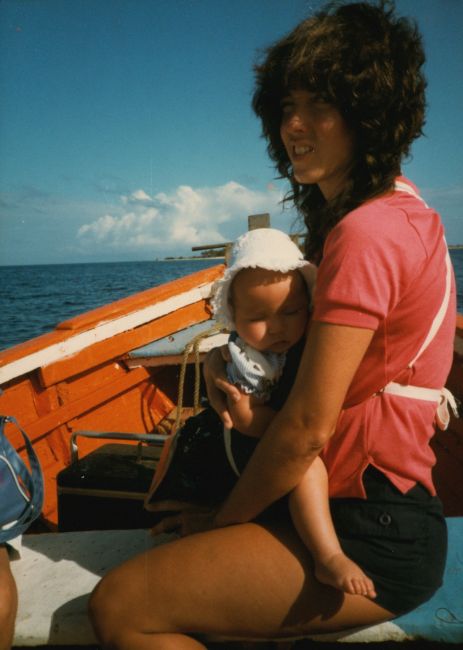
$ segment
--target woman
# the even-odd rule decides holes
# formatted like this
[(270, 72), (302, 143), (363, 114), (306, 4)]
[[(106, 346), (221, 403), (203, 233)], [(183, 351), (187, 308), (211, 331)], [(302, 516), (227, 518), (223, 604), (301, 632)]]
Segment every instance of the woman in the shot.
[[(390, 6), (358, 3), (326, 9), (311, 17), (270, 49), (258, 69), (254, 104), (279, 172), (291, 181), (291, 198), (305, 219), (308, 231), (307, 257), (319, 264), (312, 320), (296, 380), (288, 400), (267, 429), (229, 498), (215, 512), (180, 512), (164, 525), (166, 530), (176, 526), (185, 537), (149, 551), (109, 573), (98, 586), (91, 600), (91, 615), (98, 638), (104, 647), (117, 649), (204, 648), (201, 637), (273, 639), (327, 632), (388, 620), (428, 599), (441, 584), (446, 552), (446, 528), (430, 474), (435, 459), (429, 446), (444, 383), (450, 368), (455, 320), (455, 290), (440, 218), (418, 198), (412, 185), (400, 178), (400, 163), (424, 125), (424, 80), (421, 70), (424, 60), (420, 38), (413, 24), (395, 17)], [(311, 557), (286, 518), (268, 516), (268, 507), (292, 491), (319, 453), (328, 469), (332, 515), (344, 552), (374, 580), (377, 598), (346, 594), (315, 580)], [(217, 352), (206, 366), (210, 398), (227, 425), (231, 424), (218, 390), (234, 391), (217, 373)]]

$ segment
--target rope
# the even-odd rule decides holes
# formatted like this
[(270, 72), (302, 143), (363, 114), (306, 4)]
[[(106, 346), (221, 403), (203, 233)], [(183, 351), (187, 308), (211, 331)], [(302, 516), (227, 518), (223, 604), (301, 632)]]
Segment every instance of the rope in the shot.
[(181, 415), (183, 406), (184, 384), (187, 364), (189, 355), (193, 352), (195, 356), (195, 374), (194, 397), (194, 416), (199, 412), (200, 381), (201, 376), (200, 371), (199, 344), (201, 340), (213, 334), (224, 330), (223, 326), (219, 324), (214, 325), (192, 338), (185, 346), (183, 353), (183, 357), (181, 366), (178, 390), (177, 409), (176, 419), (173, 431), (174, 434), (178, 429), (180, 425)]

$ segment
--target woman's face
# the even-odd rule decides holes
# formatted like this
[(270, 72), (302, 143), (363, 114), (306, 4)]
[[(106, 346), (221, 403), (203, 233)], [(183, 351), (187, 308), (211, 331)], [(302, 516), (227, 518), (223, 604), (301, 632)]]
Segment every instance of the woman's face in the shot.
[(295, 178), (300, 184), (317, 184), (326, 199), (332, 199), (342, 190), (348, 176), (354, 152), (354, 141), (352, 133), (338, 110), (333, 106), (317, 98), (314, 94), (304, 90), (293, 90), (282, 100), (282, 118), (280, 130), (281, 137), (292, 165)]

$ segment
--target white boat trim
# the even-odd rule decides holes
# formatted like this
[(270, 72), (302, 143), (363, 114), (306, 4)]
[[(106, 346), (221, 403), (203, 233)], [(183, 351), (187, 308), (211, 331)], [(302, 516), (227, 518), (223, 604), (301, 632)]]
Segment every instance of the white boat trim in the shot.
[(99, 322), (90, 329), (76, 334), (65, 340), (37, 351), (11, 362), (0, 368), (0, 385), (36, 369), (50, 365), (80, 352), (86, 348), (124, 332), (128, 331), (173, 312), (181, 308), (208, 298), (211, 291), (212, 283), (207, 283), (183, 293), (130, 313), (107, 321)]

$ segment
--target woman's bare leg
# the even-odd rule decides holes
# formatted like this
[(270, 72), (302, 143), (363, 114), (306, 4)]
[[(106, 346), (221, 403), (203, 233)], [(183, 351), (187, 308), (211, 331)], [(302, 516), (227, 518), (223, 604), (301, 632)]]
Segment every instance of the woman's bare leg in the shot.
[(115, 650), (154, 650), (159, 649), (194, 650), (204, 647), (198, 639), (220, 637), (252, 639), (279, 638), (309, 633), (332, 631), (386, 620), (392, 617), (390, 613), (363, 596), (345, 594), (333, 588), (319, 583), (314, 577), (310, 554), (294, 531), (283, 532), (250, 523), (193, 535), (152, 549), (112, 571), (100, 582), (91, 598), (90, 613), (97, 636), (104, 648)]
[(14, 627), (17, 609), (17, 590), (14, 578), (11, 572), (7, 550), (5, 547), (0, 547), (0, 650), (10, 650), (13, 641)]

